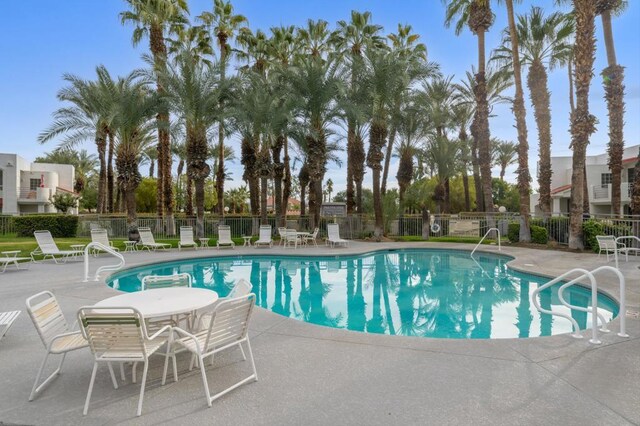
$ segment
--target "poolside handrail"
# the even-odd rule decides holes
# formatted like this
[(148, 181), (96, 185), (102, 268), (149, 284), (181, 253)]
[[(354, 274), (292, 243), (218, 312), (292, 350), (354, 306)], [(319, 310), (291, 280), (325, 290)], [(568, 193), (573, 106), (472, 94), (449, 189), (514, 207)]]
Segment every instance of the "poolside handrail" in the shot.
[(119, 260), (118, 264), (105, 265), (98, 267), (95, 273), (93, 281), (98, 281), (100, 273), (106, 271), (115, 271), (125, 266), (125, 260), (123, 255), (117, 252), (112, 248), (101, 243), (97, 242), (90, 242), (84, 249), (84, 277), (83, 282), (88, 282), (89, 274), (89, 252), (91, 248), (100, 249), (98, 250), (104, 251), (114, 256)]
[(488, 236), (490, 232), (495, 231), (497, 232), (498, 238), (498, 243), (499, 251), (501, 251), (501, 246), (500, 231), (498, 228), (492, 227), (494, 228), (489, 228), (485, 234), (477, 244), (474, 248), (471, 253), (471, 257), (473, 255), (477, 249), (482, 243), (487, 236)]

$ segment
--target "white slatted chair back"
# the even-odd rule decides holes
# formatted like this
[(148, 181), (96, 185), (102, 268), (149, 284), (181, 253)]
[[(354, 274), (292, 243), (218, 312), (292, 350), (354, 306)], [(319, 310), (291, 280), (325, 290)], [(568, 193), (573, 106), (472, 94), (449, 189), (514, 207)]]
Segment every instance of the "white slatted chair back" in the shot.
[(140, 237), (141, 242), (142, 244), (146, 244), (155, 245), (156, 243), (153, 235), (149, 227), (139, 227), (138, 230)]
[(213, 321), (211, 321), (207, 334), (203, 351), (208, 351), (214, 348), (219, 348), (233, 343), (243, 339), (247, 336), (249, 323), (255, 304), (255, 294), (252, 293), (247, 295), (235, 298), (226, 299), (216, 304), (213, 313)]
[(189, 226), (181, 226), (180, 229), (180, 244), (183, 245), (195, 245), (193, 228)]
[(317, 226), (314, 230), (314, 231), (311, 235), (312, 239), (316, 239), (319, 232), (319, 228)]
[(176, 287), (192, 287), (192, 278), (190, 274), (186, 273), (180, 273), (182, 274), (166, 275), (149, 275), (142, 278), (141, 289), (143, 291), (152, 289)]
[(250, 294), (252, 289), (252, 284), (245, 279), (241, 279), (236, 282), (234, 286), (228, 295), (227, 298), (231, 299), (236, 298)]
[(291, 242), (295, 243), (298, 239), (298, 235), (296, 230), (294, 229), (286, 229), (286, 233), (285, 235), (286, 241), (287, 243)]
[(262, 225), (260, 226), (259, 235), (259, 240), (266, 241), (272, 240), (271, 239), (271, 226), (269, 225)]
[(287, 228), (285, 227), (278, 227), (278, 233), (281, 240), (284, 240), (285, 238)]
[(44, 346), (48, 349), (51, 340), (56, 336), (70, 331), (68, 324), (54, 294), (48, 291), (43, 291), (28, 298), (26, 302), (27, 311), (41, 339)]
[(92, 242), (100, 243), (101, 244), (107, 247), (110, 247), (110, 242), (109, 242), (107, 230), (103, 229), (92, 229), (91, 232), (91, 236)]
[(146, 332), (142, 315), (136, 309), (127, 307), (83, 307), (78, 312), (78, 322), (81, 326), (83, 337), (88, 341), (92, 352), (97, 356), (112, 355), (135, 359), (143, 359), (147, 356), (145, 344)]
[(218, 242), (220, 244), (229, 244), (233, 243), (232, 239), (231, 238), (231, 229), (229, 225), (219, 225), (218, 230), (219, 237)]
[(596, 236), (597, 241), (601, 250), (605, 250), (606, 249), (610, 250), (614, 250), (618, 247), (617, 246), (614, 235), (612, 236), (606, 235), (608, 236), (598, 235), (600, 236)]
[(43, 254), (52, 254), (59, 253), (60, 251), (51, 234), (49, 230), (39, 230), (34, 232), (34, 236), (40, 249)]
[(328, 239), (331, 240), (340, 240), (339, 227), (339, 225), (335, 223), (334, 223), (327, 224)]

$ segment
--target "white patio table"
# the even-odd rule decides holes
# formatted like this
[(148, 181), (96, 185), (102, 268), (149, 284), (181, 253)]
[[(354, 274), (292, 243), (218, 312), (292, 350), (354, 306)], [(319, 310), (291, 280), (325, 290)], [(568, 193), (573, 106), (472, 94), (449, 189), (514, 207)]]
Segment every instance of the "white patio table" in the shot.
[(146, 318), (169, 316), (196, 311), (218, 300), (218, 294), (210, 290), (199, 288), (162, 288), (121, 294), (105, 299), (96, 303), (95, 307), (132, 307), (136, 309)]

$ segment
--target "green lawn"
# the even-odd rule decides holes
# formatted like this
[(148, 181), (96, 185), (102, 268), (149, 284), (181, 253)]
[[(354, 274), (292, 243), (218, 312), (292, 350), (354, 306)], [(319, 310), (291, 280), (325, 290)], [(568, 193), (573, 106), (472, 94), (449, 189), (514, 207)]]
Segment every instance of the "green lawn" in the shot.
[[(428, 241), (419, 236), (402, 236), (393, 238), (397, 241), (408, 242), (444, 242), (461, 243), (476, 244), (480, 241), (481, 237), (430, 237)], [(485, 239), (482, 244), (493, 244), (497, 241), (489, 239)]]

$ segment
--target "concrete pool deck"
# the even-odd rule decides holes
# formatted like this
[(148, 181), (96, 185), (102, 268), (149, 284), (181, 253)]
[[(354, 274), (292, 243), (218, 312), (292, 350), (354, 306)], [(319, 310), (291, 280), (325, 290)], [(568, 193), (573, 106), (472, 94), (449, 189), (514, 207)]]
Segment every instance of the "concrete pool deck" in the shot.
[[(0, 311), (19, 310), (24, 311), (0, 343), (0, 424), (233, 424), (504, 424), (573, 424), (616, 425), (640, 424), (640, 321), (636, 314), (640, 309), (640, 260), (632, 257), (628, 263), (620, 261), (620, 269), (627, 279), (627, 327), (630, 338), (617, 337), (619, 319), (612, 321), (610, 334), (601, 334), (601, 346), (565, 335), (526, 339), (475, 340), (433, 339), (368, 334), (316, 326), (257, 308), (249, 330), (260, 381), (240, 387), (213, 403), (212, 409), (206, 406), (200, 373), (196, 369), (188, 373), (188, 357), (178, 357), (179, 382), (160, 386), (162, 357), (153, 358), (141, 418), (134, 417), (140, 385), (127, 382), (114, 391), (106, 368), (99, 369), (88, 416), (81, 416), (93, 360), (88, 350), (69, 354), (62, 374), (32, 402), (26, 401), (45, 351), (23, 306), (28, 296), (47, 289), (55, 293), (70, 323), (74, 321), (77, 309), (118, 293), (101, 282), (82, 283), (83, 262), (65, 264), (37, 263), (27, 271), (9, 270), (0, 276)], [(440, 243), (353, 243), (349, 249), (306, 248), (297, 250), (240, 248), (233, 250), (176, 251), (126, 254), (127, 267), (186, 258), (238, 254), (353, 254), (388, 248), (450, 248), (472, 250), (472, 245)], [(504, 246), (502, 253), (516, 257), (509, 265), (522, 271), (555, 276), (575, 267), (593, 268), (606, 264), (604, 256)], [(220, 389), (249, 374), (250, 366), (233, 350), (219, 357), (208, 373), (211, 389)], [(602, 290), (619, 300), (617, 281), (604, 274), (599, 281)], [(106, 255), (92, 261), (92, 267), (113, 262)], [(483, 250), (496, 253), (497, 247), (483, 245)]]

